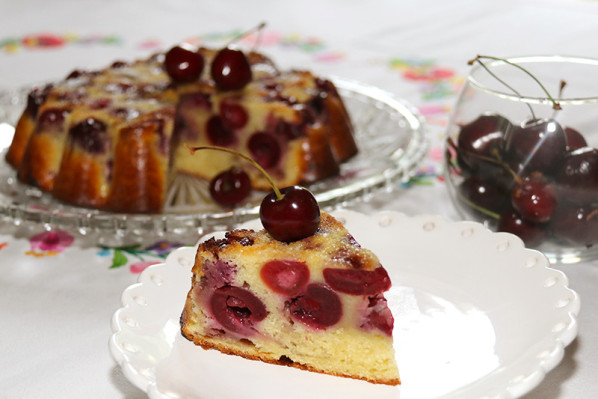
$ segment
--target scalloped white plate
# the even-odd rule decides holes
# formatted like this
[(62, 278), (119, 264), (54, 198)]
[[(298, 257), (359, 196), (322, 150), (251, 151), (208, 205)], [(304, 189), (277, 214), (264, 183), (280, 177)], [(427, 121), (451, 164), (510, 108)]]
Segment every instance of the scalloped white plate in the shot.
[[(577, 294), (569, 288), (566, 275), (549, 267), (546, 257), (539, 252), (524, 248), (520, 239), (511, 234), (491, 232), (480, 224), (472, 222), (451, 222), (436, 216), (409, 217), (395, 212), (384, 212), (369, 216), (349, 211), (338, 211), (332, 213), (342, 221), (359, 242), (376, 253), (391, 276), (393, 287), (386, 295), (395, 318), (394, 339), (402, 382), (401, 387), (390, 387), (267, 364), (196, 347), (180, 336), (179, 319), (190, 284), (195, 248), (187, 247), (173, 252), (164, 263), (150, 267), (141, 274), (138, 283), (126, 289), (122, 297), (123, 306), (113, 315), (110, 349), (128, 379), (154, 399), (188, 398), (209, 399), (296, 399), (313, 398), (342, 399), (385, 398), (499, 399), (520, 397), (539, 384), (547, 372), (561, 361), (565, 348), (577, 335), (577, 316), (580, 304)], [(242, 227), (260, 228), (259, 221), (251, 221)]]

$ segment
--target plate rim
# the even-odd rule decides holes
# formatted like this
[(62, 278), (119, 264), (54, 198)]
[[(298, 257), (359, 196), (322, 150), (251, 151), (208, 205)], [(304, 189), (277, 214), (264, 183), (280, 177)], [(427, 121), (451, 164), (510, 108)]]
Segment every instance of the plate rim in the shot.
[[(485, 234), (498, 238), (503, 237), (519, 245), (521, 250), (527, 254), (534, 255), (539, 261), (538, 266), (542, 268), (544, 272), (559, 276), (563, 290), (569, 294), (569, 301), (565, 307), (569, 322), (555, 337), (551, 347), (538, 363), (536, 367), (519, 377), (512, 380), (498, 391), (492, 393), (492, 398), (518, 398), (529, 392), (543, 381), (547, 373), (556, 367), (564, 357), (565, 348), (578, 336), (578, 316), (581, 304), (579, 296), (576, 291), (571, 288), (567, 276), (563, 271), (553, 268), (546, 257), (537, 250), (526, 248), (518, 237), (509, 233), (494, 232), (477, 222), (467, 221), (452, 221), (438, 215), (422, 214), (410, 216), (398, 211), (379, 211), (372, 214), (368, 214), (346, 209), (338, 209), (330, 213), (344, 223), (349, 218), (377, 218), (379, 224), (383, 223), (390, 218), (406, 218), (410, 220), (420, 220), (424, 222), (461, 226), (465, 229), (472, 227), (481, 230)], [(128, 308), (131, 299), (127, 296), (131, 291), (140, 288), (149, 275), (155, 271), (165, 267), (175, 259), (182, 259), (186, 256), (193, 262), (197, 248), (197, 244), (180, 248), (172, 252), (164, 262), (150, 266), (139, 275), (138, 281), (125, 289), (121, 297), (122, 307), (115, 311), (111, 320), (112, 334), (109, 341), (110, 351), (112, 356), (122, 369), (124, 374), (134, 385), (143, 390), (153, 399), (172, 399), (172, 397), (162, 393), (158, 390), (155, 380), (139, 373), (128, 360), (124, 350), (118, 342), (118, 336), (126, 327), (121, 324), (120, 314)], [(465, 386), (442, 395), (441, 399), (455, 399), (459, 397), (461, 389), (480, 383), (489, 376), (498, 371), (493, 369), (491, 372)], [(258, 220), (251, 220), (239, 227), (250, 227), (257, 228)], [(225, 231), (221, 230), (201, 236), (199, 242)]]

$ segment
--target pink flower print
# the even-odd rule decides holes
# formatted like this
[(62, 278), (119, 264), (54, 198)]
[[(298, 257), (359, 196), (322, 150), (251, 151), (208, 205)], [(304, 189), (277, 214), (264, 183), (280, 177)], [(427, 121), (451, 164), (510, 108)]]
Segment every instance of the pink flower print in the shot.
[(48, 231), (37, 234), (30, 238), (31, 253), (39, 254), (39, 251), (46, 254), (51, 255), (59, 253), (63, 251), (73, 243), (74, 237), (63, 231), (58, 230), (56, 231)]
[(327, 52), (323, 52), (316, 55), (316, 60), (324, 62), (333, 62), (341, 60), (345, 58), (345, 54), (341, 52), (337, 51), (325, 51)]
[(39, 34), (27, 36), (22, 41), (24, 46), (29, 47), (37, 48), (50, 47), (60, 47), (64, 45), (67, 41), (62, 37), (51, 33), (45, 34)]
[(430, 159), (437, 161), (441, 161), (443, 158), (443, 149), (440, 147), (434, 147), (429, 150), (429, 155)]
[(139, 261), (141, 262), (136, 262), (132, 264), (129, 266), (130, 272), (134, 274), (138, 274), (140, 273), (148, 267), (155, 264), (162, 263), (159, 261)]
[(416, 81), (432, 81), (443, 80), (451, 78), (454, 76), (454, 72), (450, 69), (438, 67), (413, 67), (404, 71), (403, 75), (405, 79)]
[(255, 45), (264, 46), (270, 46), (280, 44), (282, 37), (280, 33), (266, 30), (261, 30), (263, 31), (253, 32), (241, 38), (242, 42), (249, 46)]

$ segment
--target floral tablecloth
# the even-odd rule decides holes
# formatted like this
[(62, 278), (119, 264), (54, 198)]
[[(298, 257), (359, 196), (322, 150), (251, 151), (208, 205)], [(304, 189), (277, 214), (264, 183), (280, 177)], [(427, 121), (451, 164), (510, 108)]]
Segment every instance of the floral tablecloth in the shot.
[[(322, 74), (340, 76), (380, 87), (411, 102), (426, 119), (431, 149), (411, 180), (390, 193), (379, 193), (367, 202), (358, 202), (350, 207), (365, 213), (388, 209), (410, 214), (438, 214), (450, 219), (458, 219), (445, 191), (441, 164), (444, 130), (450, 111), (469, 68), (466, 61), (481, 52), (500, 56), (558, 53), (598, 57), (598, 49), (593, 42), (598, 35), (598, 2), (569, 0), (535, 1), (386, 1), (361, 2), (333, 0), (290, 2), (255, 1), (190, 2), (185, 0), (161, 1), (30, 1), (0, 3), (0, 13), (5, 17), (0, 29), (0, 88), (9, 89), (65, 76), (71, 69), (101, 67), (116, 59), (131, 59), (167, 48), (175, 42), (221, 45), (263, 21), (267, 22), (257, 45), (285, 68), (306, 67)], [(127, 381), (108, 353), (111, 314), (120, 306), (120, 294), (149, 265), (163, 261), (173, 249), (189, 243), (163, 236), (135, 246), (117, 247), (102, 246), (76, 233), (41, 225), (14, 225), (9, 219), (0, 222), (0, 398), (141, 398), (146, 396)], [(582, 295), (579, 338), (568, 348), (564, 361), (526, 399), (597, 397), (598, 389), (594, 376), (598, 369), (598, 320), (591, 308), (598, 305), (598, 262), (566, 266), (556, 265), (568, 274), (572, 287)], [(255, 45), (255, 34), (242, 39), (244, 45)], [(0, 148), (8, 146), (9, 138), (0, 137)]]

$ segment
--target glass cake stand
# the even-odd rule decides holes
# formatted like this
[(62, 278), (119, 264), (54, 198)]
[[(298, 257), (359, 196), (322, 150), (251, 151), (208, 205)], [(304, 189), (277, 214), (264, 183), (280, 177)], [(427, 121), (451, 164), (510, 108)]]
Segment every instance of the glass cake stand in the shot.
[[(230, 211), (224, 211), (209, 201), (199, 201), (195, 204), (170, 208), (159, 214), (127, 214), (107, 212), (67, 205), (33, 187), (23, 184), (16, 179), (16, 172), (4, 161), (4, 155), (9, 144), (14, 124), (24, 107), (29, 87), (0, 92), (0, 219), (11, 221), (18, 226), (26, 224), (42, 225), (47, 230), (58, 228), (90, 237), (97, 243), (105, 245), (126, 245), (139, 241), (149, 235), (182, 241), (189, 237), (189, 243), (193, 243), (197, 236), (214, 230), (229, 229), (257, 216), (263, 192), (254, 192), (246, 205)], [(426, 154), (428, 145), (423, 119), (413, 107), (404, 100), (378, 88), (358, 82), (337, 78), (332, 78), (344, 100), (354, 124), (359, 151), (358, 155), (342, 165), (340, 174), (336, 177), (323, 180), (309, 186), (323, 210), (346, 205), (354, 201), (366, 199), (375, 191), (395, 188), (399, 182), (408, 180)], [(181, 181), (182, 188), (196, 190), (196, 197), (208, 197), (206, 183)]]

